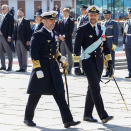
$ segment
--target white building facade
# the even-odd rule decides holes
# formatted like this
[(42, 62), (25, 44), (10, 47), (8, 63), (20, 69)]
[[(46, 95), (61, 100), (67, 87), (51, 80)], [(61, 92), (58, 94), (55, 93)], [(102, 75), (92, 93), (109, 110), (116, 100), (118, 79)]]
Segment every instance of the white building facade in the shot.
[(0, 6), (4, 5), (2, 4), (8, 4), (9, 6), (9, 8), (10, 10), (13, 6), (15, 10), (15, 14), (14, 18), (17, 19), (17, 11), (19, 8), (23, 8), (25, 12), (25, 17), (28, 19), (32, 20), (34, 19), (34, 15), (36, 12), (37, 7), (39, 7), (40, 6), (42, 10), (42, 12), (47, 12), (45, 11), (53, 10), (54, 6), (57, 5), (62, 8), (68, 7), (70, 6), (74, 12), (75, 14), (76, 10), (76, 0), (0, 0)]

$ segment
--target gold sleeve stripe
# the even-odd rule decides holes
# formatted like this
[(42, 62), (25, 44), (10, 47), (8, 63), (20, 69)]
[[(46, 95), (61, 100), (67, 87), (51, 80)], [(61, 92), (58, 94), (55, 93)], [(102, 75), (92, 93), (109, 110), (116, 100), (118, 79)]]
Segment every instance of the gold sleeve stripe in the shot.
[(106, 56), (105, 54), (106, 61), (112, 60), (111, 54), (107, 54)]
[(61, 54), (57, 49), (56, 58), (57, 61), (58, 59), (58, 57), (62, 55)]
[(74, 54), (74, 63), (78, 63), (80, 58), (80, 56), (75, 56)]
[(36, 68), (42, 67), (41, 66), (39, 60), (32, 60), (34, 70)]

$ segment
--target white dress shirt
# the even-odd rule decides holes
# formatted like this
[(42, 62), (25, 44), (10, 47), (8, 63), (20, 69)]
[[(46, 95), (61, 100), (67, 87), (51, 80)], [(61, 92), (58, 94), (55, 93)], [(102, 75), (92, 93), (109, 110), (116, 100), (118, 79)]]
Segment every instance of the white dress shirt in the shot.
[(64, 16), (64, 25), (66, 23), (69, 17), (69, 15), (66, 19)]
[(50, 33), (51, 33), (52, 39), (54, 35), (54, 34), (52, 30), (51, 31), (49, 30), (44, 26), (45, 29)]
[(24, 17), (20, 18), (19, 19), (19, 23), (18, 24), (20, 25)]
[[(99, 34), (99, 30), (97, 24), (95, 26), (96, 34), (98, 37)], [(93, 29), (94, 26), (90, 23)]]

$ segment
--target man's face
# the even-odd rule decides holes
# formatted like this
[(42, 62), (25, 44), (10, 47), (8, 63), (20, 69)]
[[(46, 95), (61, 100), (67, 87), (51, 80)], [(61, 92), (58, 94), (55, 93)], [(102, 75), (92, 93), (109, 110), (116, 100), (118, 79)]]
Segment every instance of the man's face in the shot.
[(17, 11), (18, 18), (22, 18), (24, 15), (24, 13), (20, 10)]
[(85, 10), (81, 10), (81, 14), (84, 15), (88, 14), (87, 13), (87, 11)]
[(100, 15), (98, 14), (88, 14), (89, 20), (91, 24), (96, 24), (98, 21)]
[(2, 14), (6, 14), (8, 12), (8, 8), (7, 7), (3, 7), (1, 8)]
[(129, 17), (131, 20), (131, 13), (129, 13)]
[(55, 20), (45, 19), (43, 21), (44, 25), (47, 29), (52, 30), (54, 28), (55, 24)]
[(69, 15), (70, 14), (66, 11), (65, 12), (64, 10), (63, 15), (66, 19)]
[(111, 18), (111, 15), (104, 15), (104, 17), (107, 21), (108, 20)]

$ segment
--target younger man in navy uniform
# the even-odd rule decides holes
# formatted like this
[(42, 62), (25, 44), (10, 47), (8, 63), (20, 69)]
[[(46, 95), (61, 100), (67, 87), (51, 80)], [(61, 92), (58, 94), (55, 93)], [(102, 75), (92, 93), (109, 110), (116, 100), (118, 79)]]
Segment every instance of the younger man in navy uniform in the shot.
[[(113, 67), (111, 57), (110, 50), (108, 47), (108, 45), (104, 38), (102, 40), (101, 36), (104, 36), (106, 30), (104, 26), (103, 29), (104, 27), (103, 31), (101, 26), (97, 24), (99, 17), (100, 10), (97, 6), (93, 5), (87, 8), (89, 19), (89, 23), (86, 24), (82, 26), (81, 25), (77, 31), (77, 33), (75, 42), (74, 53), (74, 63), (75, 73), (76, 75), (80, 75), (81, 74), (79, 66), (79, 59), (83, 61), (82, 62), (83, 69), (88, 81), (88, 90), (86, 98), (85, 108), (84, 117), (84, 121), (97, 122), (97, 120), (93, 118), (92, 114), (94, 106), (95, 105), (97, 111), (99, 116), (102, 121), (102, 123), (105, 123), (113, 119), (113, 116), (109, 116), (105, 110), (104, 107), (100, 92), (100, 86), (99, 81), (100, 83), (101, 76), (103, 69), (103, 53), (104, 53), (107, 63), (107, 68), (111, 75), (113, 74)], [(82, 47), (82, 53), (80, 58), (79, 56), (81, 49)], [(102, 49), (103, 47), (103, 51)]]
[(124, 27), (123, 42), (123, 52), (124, 50), (126, 54), (128, 67), (129, 75), (126, 77), (124, 78), (131, 78), (131, 8), (129, 8), (128, 11), (129, 15), (129, 19), (124, 23)]
[(80, 8), (81, 14), (77, 19), (77, 28), (80, 26), (89, 22), (89, 20), (87, 12), (87, 8), (89, 8), (85, 5), (81, 5)]
[[(104, 12), (103, 10), (105, 20), (102, 22), (102, 25), (106, 27), (106, 37), (108, 45), (110, 49), (111, 55), (112, 57), (113, 67), (114, 69), (115, 61), (115, 53), (116, 45), (118, 44), (119, 30), (118, 23), (115, 21), (111, 19), (111, 11), (107, 10), (105, 10)], [(107, 70), (105, 75), (103, 75), (103, 77), (107, 77), (111, 75), (110, 74)]]
[(31, 75), (27, 93), (30, 94), (26, 108), (24, 122), (25, 123), (29, 126), (36, 126), (36, 124), (32, 121), (34, 116), (34, 112), (41, 95), (53, 95), (53, 96), (59, 107), (65, 128), (72, 126), (78, 125), (80, 123), (79, 121), (75, 122), (74, 123), (73, 118), (65, 99), (65, 94), (63, 82), (62, 78), (57, 61), (59, 62), (66, 63), (67, 61), (66, 57), (61, 55), (58, 51), (57, 48), (57, 43), (55, 40), (55, 33), (52, 29), (54, 28), (56, 19), (57, 11), (49, 11), (51, 12), (46, 12), (42, 14), (44, 25), (38, 32), (34, 33), (31, 42), (31, 56), (33, 64), (33, 68), (34, 68)]

